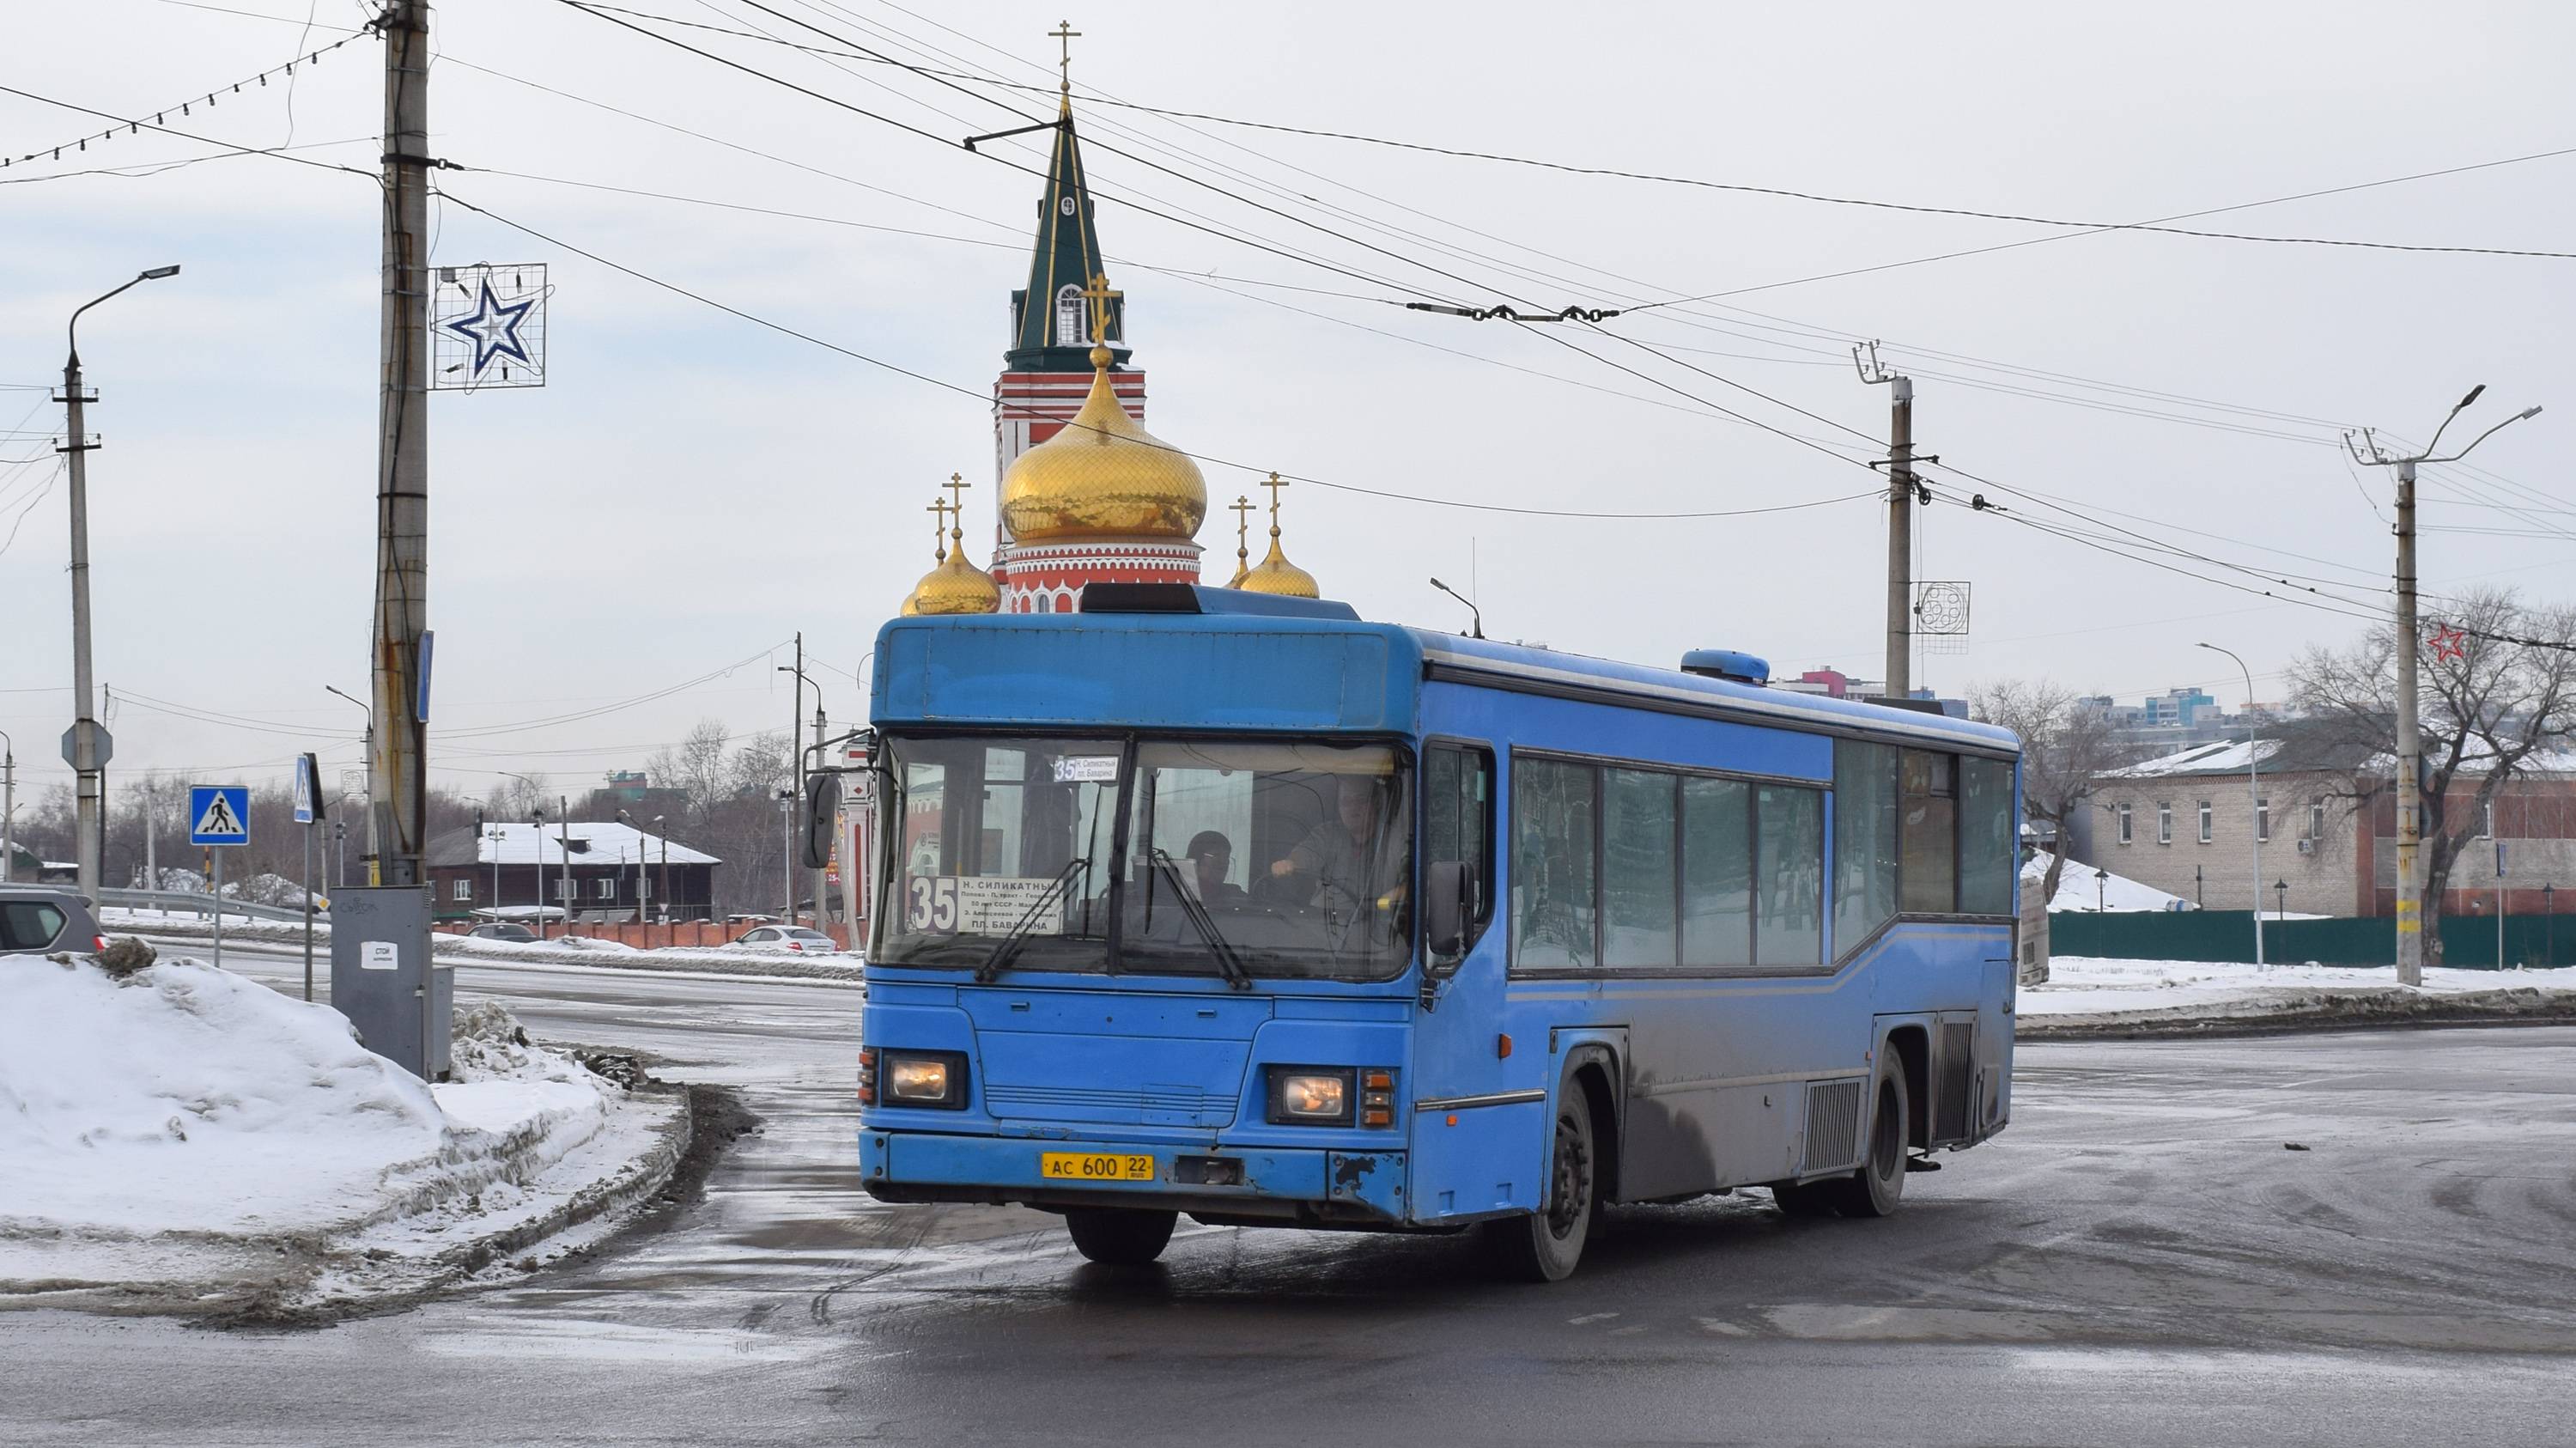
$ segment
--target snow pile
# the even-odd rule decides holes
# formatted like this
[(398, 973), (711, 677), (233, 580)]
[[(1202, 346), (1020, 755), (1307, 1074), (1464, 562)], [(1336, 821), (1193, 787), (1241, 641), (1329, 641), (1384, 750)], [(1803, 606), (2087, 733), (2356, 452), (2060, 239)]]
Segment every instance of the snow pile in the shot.
[(679, 1098), (626, 1092), (563, 1055), (534, 1045), (505, 1010), (486, 1004), (460, 1017), (452, 1083), (432, 1087), (362, 1047), (344, 1016), (192, 960), (163, 960), (119, 980), (89, 961), (0, 957), (0, 1302), (104, 1291), (121, 1304), (196, 1305), (293, 1294), (330, 1272), (339, 1291), (365, 1291), (344, 1268), (353, 1254), (420, 1286), (461, 1249), (493, 1233), (562, 1219), (567, 1205), (650, 1160), (665, 1176), (686, 1134)]
[(102, 1233), (304, 1231), (372, 1209), (387, 1172), (438, 1152), (443, 1118), (429, 1086), (363, 1048), (338, 1012), (292, 1000), (239, 976), (188, 961), (164, 961), (119, 982), (88, 962), (67, 966), (39, 957), (0, 957), (0, 1176), (11, 1184), (0, 1200), (0, 1242), (42, 1229), (70, 1227)]
[(2525, 1018), (2576, 1019), (2576, 968), (2527, 971), (2427, 968), (2421, 988), (2398, 985), (2393, 968), (2292, 964), (2258, 968), (2249, 964), (2105, 959), (2060, 955), (2052, 958), (2048, 983), (2020, 990), (2017, 1008), (2024, 1034), (2134, 1027), (2192, 1029), (2216, 1025), (2333, 1024), (2420, 1019)]
[[(2059, 887), (2049, 906), (2052, 911), (2109, 912), (2176, 911), (2196, 908), (2190, 901), (2128, 878), (2077, 862), (2069, 862), (2061, 875)], [(2042, 851), (2022, 867), (2021, 876), (2026, 889), (2034, 889), (2043, 882), (2050, 857)]]

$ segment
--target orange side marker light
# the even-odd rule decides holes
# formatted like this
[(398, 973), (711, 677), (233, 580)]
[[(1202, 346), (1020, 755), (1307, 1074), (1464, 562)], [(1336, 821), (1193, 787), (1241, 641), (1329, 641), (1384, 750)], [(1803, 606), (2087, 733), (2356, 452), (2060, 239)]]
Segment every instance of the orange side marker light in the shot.
[(1510, 1057), (1513, 1049), (1513, 1042), (1511, 1036), (1506, 1033), (1498, 1034), (1497, 1043), (1497, 1059)]

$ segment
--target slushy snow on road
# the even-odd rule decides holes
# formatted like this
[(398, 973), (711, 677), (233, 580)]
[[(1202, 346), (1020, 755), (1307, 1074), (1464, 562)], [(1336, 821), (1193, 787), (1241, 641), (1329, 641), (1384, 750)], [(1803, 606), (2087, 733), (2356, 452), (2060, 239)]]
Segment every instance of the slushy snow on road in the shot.
[(0, 957), (0, 1301), (157, 1309), (295, 1305), (436, 1285), (480, 1266), (497, 1248), (520, 1254), (551, 1232), (657, 1190), (685, 1145), (687, 1108), (680, 1095), (626, 1090), (560, 1053), (531, 1045), (507, 1012), (489, 1004), (459, 1015), (453, 1083), (431, 1086), (364, 1048), (343, 1016), (193, 960), (163, 960), (119, 979), (91, 959)]

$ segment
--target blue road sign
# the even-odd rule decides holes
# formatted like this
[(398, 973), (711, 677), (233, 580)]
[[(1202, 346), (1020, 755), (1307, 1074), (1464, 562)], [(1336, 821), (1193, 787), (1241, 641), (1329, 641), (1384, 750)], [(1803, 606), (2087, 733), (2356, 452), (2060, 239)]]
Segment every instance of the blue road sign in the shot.
[(191, 786), (189, 844), (196, 846), (239, 846), (247, 844), (249, 836), (247, 820), (247, 786)]
[(300, 824), (313, 824), (320, 814), (318, 793), (316, 757), (311, 753), (303, 753), (296, 757), (294, 781), (294, 820)]

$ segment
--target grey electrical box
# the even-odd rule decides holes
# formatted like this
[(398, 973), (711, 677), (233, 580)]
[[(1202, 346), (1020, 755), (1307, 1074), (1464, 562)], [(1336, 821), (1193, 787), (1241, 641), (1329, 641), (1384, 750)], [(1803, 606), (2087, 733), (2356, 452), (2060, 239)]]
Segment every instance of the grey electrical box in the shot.
[(450, 1067), (453, 971), (435, 965), (431, 957), (432, 895), (427, 887), (342, 888), (331, 893), (331, 1003), (355, 1025), (365, 1046), (428, 1081), (444, 1078)]

